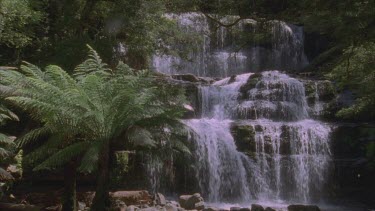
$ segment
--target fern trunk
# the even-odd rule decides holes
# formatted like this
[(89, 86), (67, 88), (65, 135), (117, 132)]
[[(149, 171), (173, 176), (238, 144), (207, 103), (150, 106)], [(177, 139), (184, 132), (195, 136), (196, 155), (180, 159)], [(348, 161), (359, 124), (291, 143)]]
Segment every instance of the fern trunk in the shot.
[(110, 151), (109, 149), (109, 145), (107, 142), (103, 148), (100, 159), (99, 164), (97, 180), (97, 184), (95, 196), (91, 207), (91, 211), (101, 211), (105, 210), (110, 206), (109, 193), (109, 155)]
[(64, 171), (64, 190), (62, 206), (62, 211), (77, 211), (76, 191), (76, 162), (72, 162), (65, 166)]

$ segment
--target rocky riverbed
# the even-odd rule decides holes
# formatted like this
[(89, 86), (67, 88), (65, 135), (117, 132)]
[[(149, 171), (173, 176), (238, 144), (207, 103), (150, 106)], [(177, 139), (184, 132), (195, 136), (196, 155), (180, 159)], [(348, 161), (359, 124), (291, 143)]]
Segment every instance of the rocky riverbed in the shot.
[[(138, 190), (136, 191), (118, 191), (110, 193), (111, 201), (111, 211), (183, 211), (187, 210), (206, 211), (277, 211), (281, 210), (296, 211), (320, 211), (319, 207), (314, 205), (290, 205), (284, 208), (277, 208), (259, 204), (252, 204), (248, 206), (237, 206), (225, 207), (218, 205), (220, 204), (214, 205), (209, 203), (205, 203), (203, 198), (198, 192), (191, 195), (181, 195), (177, 200), (168, 200), (163, 194), (159, 193), (153, 195), (144, 190)], [(62, 207), (59, 192), (30, 193), (26, 195), (18, 196), (11, 195), (7, 202), (0, 202), (0, 210), (19, 211), (40, 211), (38, 210), (60, 211)], [(91, 192), (80, 192), (77, 194), (78, 202), (78, 209), (81, 211), (88, 211), (95, 193)]]

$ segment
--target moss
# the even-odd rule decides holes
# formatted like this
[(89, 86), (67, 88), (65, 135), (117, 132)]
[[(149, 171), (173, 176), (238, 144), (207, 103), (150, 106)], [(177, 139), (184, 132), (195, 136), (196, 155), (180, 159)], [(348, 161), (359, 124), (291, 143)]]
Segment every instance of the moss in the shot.
[(233, 125), (231, 128), (231, 132), (232, 132), (235, 143), (237, 147), (237, 150), (243, 152), (248, 152), (248, 153), (257, 151), (256, 150), (255, 141), (255, 130), (253, 126), (249, 125)]
[(252, 75), (251, 75), (248, 80), (247, 83), (242, 86), (241, 85), (240, 91), (241, 95), (241, 99), (246, 99), (248, 91), (256, 87), (257, 84), (260, 80), (262, 76), (262, 74), (260, 73), (256, 73)]
[(122, 185), (124, 181), (124, 176), (125, 174), (128, 170), (129, 156), (129, 152), (127, 151), (116, 151), (114, 154), (112, 167), (110, 168), (112, 169), (110, 178), (111, 177), (110, 182), (111, 180), (111, 185), (114, 186)]

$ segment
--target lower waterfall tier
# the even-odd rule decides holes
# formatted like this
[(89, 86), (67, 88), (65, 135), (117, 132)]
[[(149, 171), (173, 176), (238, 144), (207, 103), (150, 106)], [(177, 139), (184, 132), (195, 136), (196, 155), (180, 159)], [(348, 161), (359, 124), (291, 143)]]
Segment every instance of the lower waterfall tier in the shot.
[(322, 193), (330, 162), (331, 153), (329, 147), (329, 141), (330, 127), (320, 122), (311, 120), (305, 120), (291, 123), (275, 122), (264, 120), (234, 122), (230, 120), (203, 119), (186, 120), (186, 124), (191, 128), (190, 137), (194, 144), (196, 175), (202, 193), (211, 201), (245, 202), (251, 200), (280, 200), (302, 202), (309, 202), (318, 200)]

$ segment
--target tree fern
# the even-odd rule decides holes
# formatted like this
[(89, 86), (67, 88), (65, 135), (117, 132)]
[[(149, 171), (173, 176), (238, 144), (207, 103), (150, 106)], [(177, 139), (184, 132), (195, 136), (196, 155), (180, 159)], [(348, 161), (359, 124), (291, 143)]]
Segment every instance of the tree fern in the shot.
[[(30, 161), (40, 163), (33, 170), (54, 169), (67, 165), (72, 160), (80, 160), (79, 170), (83, 172), (92, 172), (99, 167), (100, 175), (98, 184), (102, 185), (108, 174), (109, 148), (117, 141), (125, 141), (122, 137), (126, 133), (127, 140), (131, 142), (133, 146), (151, 147), (155, 146), (154, 134), (166, 125), (176, 123), (176, 119), (181, 113), (182, 101), (181, 92), (176, 92), (168, 86), (158, 86), (147, 70), (139, 71), (132, 70), (124, 64), (119, 64), (115, 70), (111, 71), (90, 46), (88, 59), (76, 68), (73, 78), (58, 66), (48, 66), (44, 72), (33, 65), (27, 63), (22, 66), (20, 72), (12, 71), (0, 71), (0, 76), (4, 78), (1, 90), (7, 101), (23, 109), (42, 124), (40, 128), (33, 130), (18, 140), (18, 145), (22, 147), (30, 144), (40, 145), (37, 149), (26, 156)], [(188, 153), (188, 149), (183, 147), (182, 143), (175, 142), (174, 149)], [(45, 136), (49, 137), (46, 142), (41, 142)], [(103, 196), (103, 193), (97, 193), (97, 197)], [(18, 81), (23, 83), (14, 83)]]

